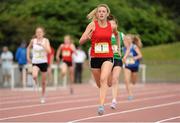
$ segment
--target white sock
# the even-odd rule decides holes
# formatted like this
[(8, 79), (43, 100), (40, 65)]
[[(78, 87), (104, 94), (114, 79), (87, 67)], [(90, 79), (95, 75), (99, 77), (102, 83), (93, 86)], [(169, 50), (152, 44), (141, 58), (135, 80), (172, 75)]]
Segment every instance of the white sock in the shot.
[(116, 99), (113, 99), (112, 102), (117, 102)]

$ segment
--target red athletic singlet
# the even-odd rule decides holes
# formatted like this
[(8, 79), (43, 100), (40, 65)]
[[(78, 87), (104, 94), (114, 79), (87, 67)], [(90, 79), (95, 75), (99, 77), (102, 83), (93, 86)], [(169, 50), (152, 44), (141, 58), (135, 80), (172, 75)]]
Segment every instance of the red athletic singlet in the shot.
[(63, 45), (61, 51), (62, 49), (62, 57), (63, 61), (72, 62), (72, 55), (73, 51), (71, 47), (71, 45)]
[(95, 25), (95, 29), (92, 33), (91, 42), (91, 57), (98, 58), (104, 58), (113, 57), (113, 53), (111, 43), (112, 30), (111, 25), (109, 21), (107, 23), (107, 27), (103, 28), (99, 26), (98, 21), (94, 21)]

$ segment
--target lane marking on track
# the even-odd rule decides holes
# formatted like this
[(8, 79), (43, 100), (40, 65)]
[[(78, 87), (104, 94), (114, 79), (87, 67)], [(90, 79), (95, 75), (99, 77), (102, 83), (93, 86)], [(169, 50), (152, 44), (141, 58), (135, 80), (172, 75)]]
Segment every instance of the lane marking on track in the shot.
[[(49, 106), (59, 104), (70, 103), (74, 102), (72, 103), (79, 102), (87, 102), (91, 100), (95, 100), (99, 99), (97, 97), (95, 98), (89, 98), (87, 97), (84, 99), (73, 100), (61, 101), (49, 103), (46, 103), (42, 105), (42, 104), (27, 105), (23, 106), (17, 106), (5, 108), (1, 108), (0, 111), (4, 111), (8, 110), (19, 109), (29, 108), (36, 107), (45, 106)], [(165, 93), (170, 91), (166, 91), (162, 90), (163, 91), (151, 91), (153, 92), (149, 91), (151, 92), (147, 91), (149, 92), (140, 93), (136, 94), (136, 96), (140, 96), (148, 94), (160, 94)], [(122, 95), (118, 98), (122, 98), (127, 96), (126, 95)], [(111, 98), (111, 96), (107, 96), (107, 99)], [(180, 90), (176, 90), (174, 92), (178, 91)]]
[(127, 110), (119, 112), (111, 113), (100, 116), (95, 116), (84, 118), (71, 121), (67, 122), (69, 123), (80, 122), (87, 120), (99, 118), (110, 116), (115, 115), (128, 113), (133, 112), (144, 110), (146, 110), (156, 108), (164, 107), (173, 105), (180, 104), (180, 101), (176, 101), (176, 102), (167, 103), (156, 105), (143, 107), (141, 108), (136, 108), (129, 110)]
[[(11, 97), (1, 96), (1, 99), (5, 101), (13, 101), (15, 98), (15, 100), (18, 99), (26, 98), (24, 99), (28, 98), (32, 98), (33, 99), (38, 97), (37, 94), (35, 96), (36, 91), (34, 89), (34, 91), (30, 93), (29, 92), (27, 96), (27, 94), (23, 94), (23, 91), (19, 93), (18, 92), (15, 96), (15, 94), (12, 96)], [(54, 97), (60, 96), (56, 93), (61, 93), (61, 95), (64, 94), (69, 94), (67, 93), (69, 92), (65, 93), (61, 91), (54, 91), (53, 93), (49, 93), (48, 91), (45, 93), (49, 94), (46, 96), (53, 97)], [(73, 95), (66, 95), (69, 96), (75, 96)], [(90, 94), (91, 91), (86, 92), (88, 93), (89, 92)], [(4, 93), (2, 92), (0, 92), (0, 93)], [(79, 93), (78, 95), (80, 95)], [(55, 93), (55, 96), (54, 95)]]
[[(16, 99), (18, 100), (3, 102), (1, 100), (0, 105), (6, 104), (5, 105), (7, 104), (22, 103), (31, 102), (35, 102), (39, 101), (39, 100), (38, 96), (36, 99), (23, 99), (21, 98), (20, 100)], [(63, 96), (64, 95), (59, 96), (49, 97), (48, 99), (56, 100), (57, 99), (63, 99), (70, 98), (74, 98), (79, 97), (77, 98), (81, 97), (92, 96), (97, 96), (97, 92), (95, 95), (90, 94), (88, 95), (80, 95), (82, 94), (77, 95), (73, 95)], [(147, 92), (151, 91), (153, 92), (160, 89), (146, 89), (145, 93), (146, 92)], [(133, 92), (136, 93), (144, 93), (144, 91), (136, 91), (138, 92)], [(179, 88), (175, 88), (177, 89), (172, 89), (175, 90), (179, 91)], [(6, 106), (2, 106), (4, 107)]]
[(180, 116), (175, 116), (177, 117), (173, 117), (161, 120), (154, 122), (156, 123), (160, 123), (172, 120), (179, 119), (180, 119)]
[[(91, 105), (76, 107), (63, 109), (51, 111), (36, 113), (29, 114), (23, 115), (19, 115), (10, 117), (0, 118), (0, 121), (14, 119), (28, 117), (42, 115), (56, 113), (71, 111), (76, 110), (87, 109), (96, 107), (99, 105), (95, 104), (97, 105)], [(157, 99), (157, 100), (165, 98), (175, 97), (178, 95), (169, 94), (171, 95), (167, 95), (152, 97), (140, 99), (138, 99), (131, 101), (132, 102), (138, 102), (150, 100), (154, 100)], [(130, 103), (130, 101), (126, 100), (127, 101), (118, 102), (118, 104), (129, 103)], [(107, 103), (104, 105), (108, 105), (112, 103)]]
[[(22, 97), (28, 97), (28, 98), (37, 98), (37, 96), (32, 96), (32, 95), (29, 95), (27, 96), (27, 95), (18, 95), (18, 98), (17, 95), (14, 95), (10, 97), (1, 97), (2, 100), (15, 99), (16, 101), (17, 99), (22, 99)], [(152, 89), (152, 87), (151, 88), (150, 87), (145, 87), (142, 89), (140, 91), (138, 90), (138, 92), (141, 92), (141, 91), (143, 92), (144, 90), (159, 90), (159, 87), (153, 87), (153, 89)], [(56, 93), (63, 93), (61, 91), (58, 90)], [(49, 94), (51, 95), (50, 97), (56, 97), (56, 96), (52, 96), (52, 93)], [(30, 94), (34, 94), (35, 91)], [(126, 91), (123, 91), (123, 93), (126, 93)], [(165, 91), (167, 88), (164, 88)], [(68, 96), (72, 96), (72, 95), (68, 95)], [(175, 89), (178, 89), (178, 88), (175, 88)], [(1, 93), (4, 93), (0, 91)], [(86, 93), (88, 93), (87, 91)], [(59, 95), (56, 95), (59, 96)], [(10, 100), (13, 101), (13, 100)], [(23, 94), (21, 93), (21, 94)], [(150, 89), (149, 89), (150, 88)], [(48, 92), (47, 92), (48, 93)], [(19, 94), (19, 93), (18, 93)]]
[[(90, 96), (88, 97), (95, 96), (98, 94), (91, 95), (93, 94), (83, 95), (79, 94), (77, 95), (73, 95), (75, 96), (70, 95), (66, 96), (68, 95), (63, 96), (63, 95), (51, 97), (49, 97), (47, 98), (52, 100), (61, 99), (65, 99), (68, 98), (66, 99), (71, 98), (79, 98), (83, 97), (81, 98), (85, 97)], [(22, 103), (31, 102), (35, 102), (39, 101), (39, 97), (37, 95), (36, 99), (24, 99), (22, 100), (20, 99), (12, 101), (5, 102), (1, 102), (0, 105), (6, 104), (4, 105), (9, 104)]]

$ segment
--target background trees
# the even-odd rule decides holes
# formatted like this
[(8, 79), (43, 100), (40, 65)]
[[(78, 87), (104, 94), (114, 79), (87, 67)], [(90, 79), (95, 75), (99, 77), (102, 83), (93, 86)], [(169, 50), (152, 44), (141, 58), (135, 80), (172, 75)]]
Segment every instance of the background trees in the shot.
[[(0, 9), (0, 46), (7, 45), (13, 50), (19, 45), (22, 40), (29, 41), (34, 33), (35, 26), (44, 26), (46, 30), (47, 36), (50, 40), (52, 45), (56, 48), (63, 40), (63, 36), (66, 34), (71, 34), (74, 38), (75, 43), (78, 43), (78, 39), (79, 39), (86, 26), (90, 22), (86, 19), (86, 15), (95, 7), (100, 3), (104, 3), (108, 4), (110, 8), (113, 15), (118, 19), (119, 23), (119, 30), (128, 33), (133, 33), (138, 34), (141, 36), (144, 46), (148, 46), (166, 43), (174, 42), (179, 40), (180, 30), (179, 25), (179, 21), (178, 0), (171, 0), (175, 2), (168, 3), (168, 1), (160, 0), (149, 1), (139, 0), (76, 0), (1, 0)], [(87, 43), (85, 47), (89, 47)]]

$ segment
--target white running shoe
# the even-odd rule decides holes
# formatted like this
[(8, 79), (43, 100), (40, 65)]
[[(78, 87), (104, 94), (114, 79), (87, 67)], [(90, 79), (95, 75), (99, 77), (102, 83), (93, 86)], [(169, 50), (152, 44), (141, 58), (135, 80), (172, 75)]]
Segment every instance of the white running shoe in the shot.
[(112, 103), (110, 107), (112, 108), (110, 109), (116, 109), (117, 102), (116, 101), (112, 101)]
[(40, 100), (41, 104), (44, 104), (45, 102), (45, 98), (43, 97), (42, 96)]

